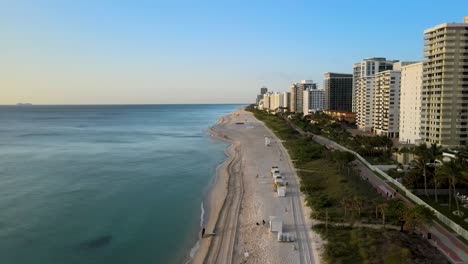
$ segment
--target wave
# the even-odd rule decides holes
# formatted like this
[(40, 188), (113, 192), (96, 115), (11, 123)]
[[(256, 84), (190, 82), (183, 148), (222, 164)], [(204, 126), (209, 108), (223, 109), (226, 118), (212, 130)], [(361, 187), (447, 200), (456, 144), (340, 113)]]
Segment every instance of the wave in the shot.
[[(201, 238), (199, 238), (196, 242), (194, 246), (191, 248), (190, 253), (190, 259), (184, 264), (188, 264), (192, 262), (196, 253), (200, 246), (201, 240)], [(204, 224), (204, 213), (205, 215), (204, 205), (202, 201), (201, 206), (200, 224), (200, 229), (202, 229)]]
[(17, 136), (20, 137), (27, 137), (44, 136), (61, 136), (65, 134), (61, 133), (29, 133), (27, 134), (22, 134)]

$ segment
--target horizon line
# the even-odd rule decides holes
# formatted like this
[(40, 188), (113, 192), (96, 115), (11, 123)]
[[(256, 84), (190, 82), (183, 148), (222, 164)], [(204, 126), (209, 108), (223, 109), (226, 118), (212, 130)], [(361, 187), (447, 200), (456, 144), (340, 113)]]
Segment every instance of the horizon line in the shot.
[(253, 103), (147, 103), (141, 104), (135, 103), (131, 104), (125, 103), (118, 104), (120, 103), (113, 103), (105, 104), (107, 103), (89, 104), (36, 104), (22, 103), (18, 103), (16, 104), (0, 104), (0, 106), (19, 106), (23, 107), (40, 106), (120, 106), (133, 106), (140, 105), (138, 106), (151, 105), (248, 105)]

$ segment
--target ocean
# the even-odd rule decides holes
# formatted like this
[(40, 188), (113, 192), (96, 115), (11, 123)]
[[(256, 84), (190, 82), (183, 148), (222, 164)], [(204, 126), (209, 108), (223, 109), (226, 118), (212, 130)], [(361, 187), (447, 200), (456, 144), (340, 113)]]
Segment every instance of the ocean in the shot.
[(204, 196), (212, 183), (216, 167), (225, 160), (226, 143), (211, 138), (207, 129), (218, 121), (220, 117), (240, 107), (240, 105), (103, 105), (99, 106), (0, 106), (0, 263), (16, 264), (57, 263), (183, 263), (197, 240), (200, 227), (201, 206)]

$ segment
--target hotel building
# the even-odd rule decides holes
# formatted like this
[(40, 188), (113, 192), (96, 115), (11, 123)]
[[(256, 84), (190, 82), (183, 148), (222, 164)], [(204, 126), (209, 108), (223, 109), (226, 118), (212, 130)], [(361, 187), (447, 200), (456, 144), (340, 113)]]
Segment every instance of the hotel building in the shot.
[(423, 63), (421, 62), (401, 67), (400, 97), (400, 113), (399, 136), (399, 141), (408, 144), (419, 144), (421, 140), (420, 132), (421, 114), (422, 79)]
[(315, 88), (310, 88), (306, 89), (303, 93), (303, 114), (306, 115), (310, 113), (314, 113), (314, 112), (323, 110), (324, 95), (323, 90), (318, 90), (315, 85)]
[(327, 110), (345, 111), (348, 112), (352, 110), (352, 94), (353, 74), (338, 73), (334, 73), (328, 72), (324, 74), (324, 109)]
[(421, 134), (422, 140), (428, 144), (435, 143), (444, 146), (457, 146), (467, 144), (468, 140), (468, 17), (465, 17), (463, 23), (444, 23), (428, 29), (424, 31), (424, 50), (422, 96), (421, 119)]
[(374, 113), (373, 105), (374, 97), (374, 89), (375, 73), (393, 69), (393, 63), (398, 61), (391, 61), (384, 58), (367, 58), (353, 65), (353, 102), (352, 109), (356, 114), (356, 121), (358, 128), (365, 130), (370, 130), (372, 129)]
[(303, 80), (299, 83), (296, 83), (291, 85), (290, 101), (290, 112), (296, 113), (300, 113), (303, 112), (303, 104), (304, 90), (309, 89), (317, 89), (317, 84), (310, 80)]

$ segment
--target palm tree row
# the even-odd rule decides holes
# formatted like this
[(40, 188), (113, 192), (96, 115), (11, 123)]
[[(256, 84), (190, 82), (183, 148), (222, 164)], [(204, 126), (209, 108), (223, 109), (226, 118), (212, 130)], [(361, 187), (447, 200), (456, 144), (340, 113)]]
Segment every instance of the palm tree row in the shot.
[(468, 147), (464, 146), (455, 158), (443, 158), (442, 155), (443, 151), (441, 147), (434, 144), (428, 147), (424, 144), (415, 147), (412, 152), (417, 156), (416, 161), (416, 168), (419, 174), (423, 176), (424, 184), (424, 192), (427, 197), (428, 195), (428, 179), (429, 175), (432, 176), (432, 185), (434, 189), (434, 197), (436, 202), (438, 202), (438, 188), (442, 186), (448, 186), (449, 192), (449, 208), (451, 208), (454, 197), (458, 212), (459, 210), (459, 204), (455, 195), (458, 184), (468, 184), (468, 164), (467, 160), (468, 156)]

